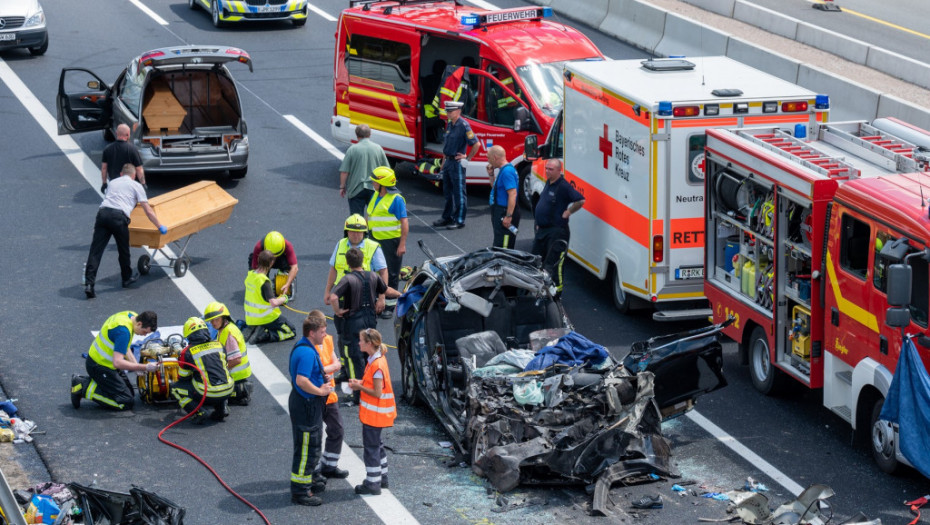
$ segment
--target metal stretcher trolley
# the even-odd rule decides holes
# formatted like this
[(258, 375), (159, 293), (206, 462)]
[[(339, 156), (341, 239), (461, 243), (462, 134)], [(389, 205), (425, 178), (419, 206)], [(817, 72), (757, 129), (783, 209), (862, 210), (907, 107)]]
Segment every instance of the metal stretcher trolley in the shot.
[[(153, 198), (148, 201), (158, 217), (159, 221), (169, 229), (163, 236), (145, 214), (139, 205), (132, 211), (129, 229), (131, 247), (146, 247), (152, 253), (140, 256), (137, 265), (139, 273), (143, 275), (148, 274), (153, 264), (154, 257), (160, 252), (170, 262), (166, 265), (154, 265), (173, 269), (176, 277), (184, 277), (192, 261), (186, 252), (189, 243), (194, 234), (208, 227), (225, 222), (229, 217), (238, 201), (213, 181), (201, 181)], [(163, 249), (170, 243), (177, 247), (177, 254), (173, 257)]]

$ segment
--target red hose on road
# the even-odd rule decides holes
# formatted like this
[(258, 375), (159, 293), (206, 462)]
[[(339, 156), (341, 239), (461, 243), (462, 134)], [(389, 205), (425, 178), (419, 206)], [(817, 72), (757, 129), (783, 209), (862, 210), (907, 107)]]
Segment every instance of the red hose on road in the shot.
[(192, 368), (200, 375), (204, 389), (204, 393), (199, 403), (195, 409), (180, 419), (169, 424), (158, 433), (158, 440), (191, 456), (208, 470), (227, 491), (253, 510), (261, 517), (265, 524), (272, 525), (267, 518), (257, 507), (233, 490), (207, 462), (188, 449), (183, 447), (164, 438), (163, 435), (166, 431), (195, 415), (200, 409), (205, 401), (208, 387), (208, 382), (203, 373), (196, 365), (179, 361), (177, 363), (181, 366)]

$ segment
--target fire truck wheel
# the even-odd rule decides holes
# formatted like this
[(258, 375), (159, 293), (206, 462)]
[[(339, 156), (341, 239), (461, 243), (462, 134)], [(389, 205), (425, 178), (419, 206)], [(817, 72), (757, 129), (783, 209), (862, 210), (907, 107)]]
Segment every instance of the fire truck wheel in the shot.
[(765, 332), (762, 327), (757, 326), (753, 330), (748, 344), (750, 373), (753, 385), (758, 391), (766, 395), (774, 395), (780, 390), (781, 386), (780, 370), (771, 362), (769, 344)]
[(902, 470), (903, 466), (896, 458), (895, 453), (894, 430), (890, 422), (879, 419), (884, 402), (884, 398), (878, 398), (873, 406), (871, 417), (870, 434), (871, 449), (874, 460), (881, 470), (890, 474), (897, 474)]
[(528, 179), (531, 173), (531, 165), (525, 165), (519, 172), (517, 193), (519, 201), (519, 205), (523, 208), (532, 212), (534, 211), (534, 201), (530, 184)]
[(631, 305), (633, 298), (623, 289), (622, 280), (616, 268), (612, 267), (611, 269), (612, 293), (613, 302), (618, 311), (623, 314), (628, 313), (631, 309)]

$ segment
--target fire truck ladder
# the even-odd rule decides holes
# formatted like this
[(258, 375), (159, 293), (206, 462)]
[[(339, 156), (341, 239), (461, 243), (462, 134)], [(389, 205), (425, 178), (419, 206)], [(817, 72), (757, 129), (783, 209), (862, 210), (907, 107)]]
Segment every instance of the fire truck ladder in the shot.
[(915, 153), (919, 158), (920, 152), (918, 146), (903, 140), (898, 137), (882, 131), (866, 123), (858, 123), (853, 130), (847, 125), (823, 125), (821, 140), (849, 153), (883, 166), (890, 171), (905, 172), (921, 171), (920, 163), (915, 157)]
[(781, 156), (785, 157), (814, 171), (832, 178), (853, 178), (858, 177), (859, 171), (842, 160), (831, 156), (815, 149), (810, 145), (779, 129), (773, 129), (761, 133), (757, 130), (742, 130), (736, 131), (739, 135)]

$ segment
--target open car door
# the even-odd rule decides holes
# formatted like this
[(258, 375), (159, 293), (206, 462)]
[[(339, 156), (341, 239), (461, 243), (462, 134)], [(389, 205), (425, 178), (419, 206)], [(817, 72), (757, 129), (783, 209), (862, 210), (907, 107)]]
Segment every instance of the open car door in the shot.
[(59, 135), (106, 129), (109, 126), (112, 112), (110, 92), (110, 87), (91, 71), (79, 68), (66, 68), (61, 71), (56, 107)]

